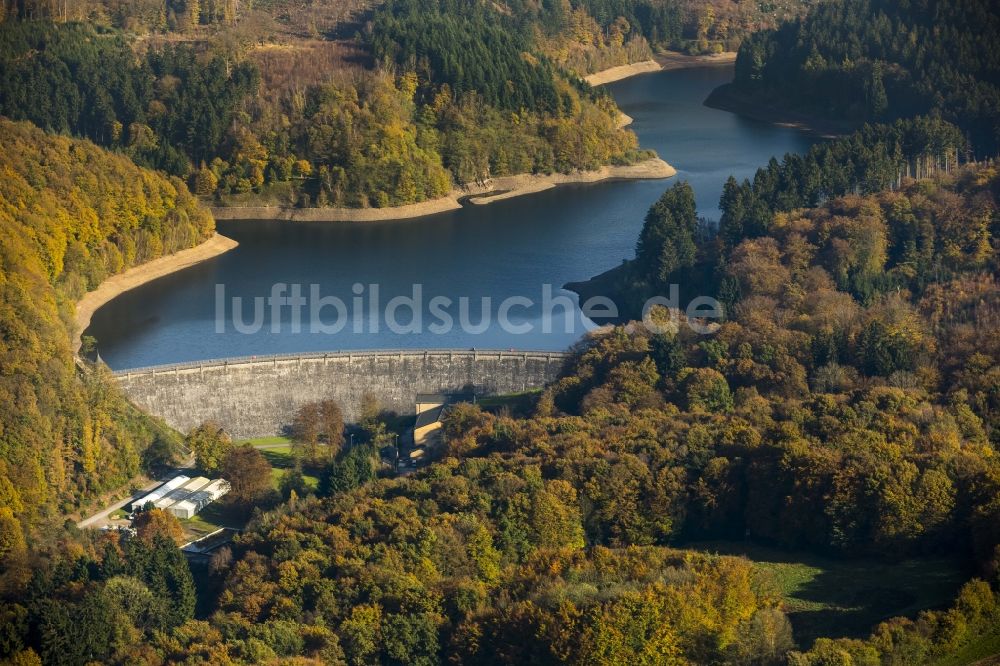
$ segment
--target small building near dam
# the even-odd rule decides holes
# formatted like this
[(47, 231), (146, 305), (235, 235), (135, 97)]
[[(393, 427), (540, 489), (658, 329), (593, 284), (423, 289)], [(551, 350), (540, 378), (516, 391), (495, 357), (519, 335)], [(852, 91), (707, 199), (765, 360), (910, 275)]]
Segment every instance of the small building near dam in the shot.
[(421, 448), (426, 449), (440, 444), (441, 438), (442, 418), (445, 408), (449, 405), (461, 402), (475, 403), (476, 397), (474, 393), (438, 393), (436, 394), (417, 394), (415, 401), (415, 411), (416, 415), (413, 434), (413, 445), (415, 449)]
[(171, 479), (152, 492), (131, 504), (131, 511), (141, 510), (151, 503), (155, 508), (167, 511), (180, 519), (190, 519), (205, 507), (228, 493), (231, 485), (224, 479), (211, 480), (205, 477), (196, 477), (192, 479), (186, 476), (181, 475)]

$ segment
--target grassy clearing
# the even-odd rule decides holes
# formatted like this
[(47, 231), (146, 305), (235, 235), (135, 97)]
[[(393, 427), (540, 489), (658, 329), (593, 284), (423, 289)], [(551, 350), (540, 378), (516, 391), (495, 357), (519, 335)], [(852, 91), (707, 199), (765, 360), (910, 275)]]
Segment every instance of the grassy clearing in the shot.
[(217, 501), (208, 505), (192, 518), (180, 520), (186, 536), (192, 540), (202, 537), (224, 527), (236, 529), (242, 528), (246, 521), (246, 517), (237, 509), (224, 501)]
[[(287, 469), (272, 466), (271, 475), (271, 479), (272, 487), (279, 490), (282, 477)], [(315, 491), (318, 486), (319, 481), (319, 477), (309, 474), (303, 473), (303, 479), (305, 484), (308, 489)]]
[[(284, 436), (269, 436), (238, 441), (237, 445), (249, 444), (259, 449), (262, 455), (272, 467), (271, 474), (272, 485), (275, 489), (279, 488), (281, 478), (286, 470), (294, 468), (296, 460), (292, 439)], [(304, 473), (303, 478), (308, 488), (315, 490), (318, 486), (319, 480), (317, 476)]]
[[(261, 438), (268, 440), (267, 444), (259, 446), (267, 446), (267, 448), (260, 448), (260, 452), (271, 466), (271, 477), (272, 487), (279, 489), (281, 479), (286, 471), (295, 467), (296, 463), (296, 455), (288, 438), (273, 437), (275, 438)], [(308, 489), (314, 490), (318, 487), (319, 479), (314, 475), (303, 473), (303, 478)]]
[(260, 437), (236, 442), (237, 445), (249, 444), (255, 447), (269, 447), (267, 448), (286, 446), (290, 448), (292, 443), (290, 438), (283, 436), (268, 436), (266, 437)]
[(977, 640), (964, 646), (955, 653), (933, 662), (932, 666), (968, 666), (974, 664), (981, 666), (992, 666), (1000, 663), (1000, 628), (994, 631), (979, 637)]
[(274, 448), (258, 449), (264, 458), (274, 467), (279, 467), (286, 468), (294, 466), (296, 456), (291, 446), (279, 446)]
[(744, 555), (754, 562), (754, 566), (784, 599), (784, 607), (792, 623), (796, 640), (800, 647), (808, 648), (817, 637), (866, 637), (878, 622), (896, 616), (915, 616), (921, 609), (948, 606), (967, 577), (956, 561), (945, 558), (912, 559), (893, 563), (874, 560), (842, 560), (736, 542), (709, 542), (686, 545), (687, 548), (730, 555)]
[(214, 532), (224, 526), (206, 518), (203, 514), (204, 510), (190, 519), (181, 519), (180, 522), (183, 529), (185, 537), (189, 542), (198, 539)]

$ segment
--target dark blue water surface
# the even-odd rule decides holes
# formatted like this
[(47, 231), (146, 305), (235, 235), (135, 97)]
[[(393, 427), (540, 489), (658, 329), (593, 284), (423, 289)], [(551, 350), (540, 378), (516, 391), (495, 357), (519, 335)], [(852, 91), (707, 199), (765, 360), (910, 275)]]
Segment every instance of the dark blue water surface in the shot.
[[(118, 297), (97, 312), (87, 333), (97, 338), (100, 355), (113, 369), (235, 356), (347, 349), (396, 348), (472, 348), (565, 349), (591, 325), (579, 310), (576, 297), (560, 286), (601, 273), (631, 256), (647, 208), (675, 179), (664, 181), (632, 181), (561, 187), (537, 194), (413, 220), (378, 223), (218, 222), (218, 231), (239, 241), (239, 248), (217, 258), (157, 280)], [(728, 176), (749, 177), (773, 155), (805, 151), (814, 140), (797, 130), (769, 125), (701, 105), (711, 89), (731, 79), (732, 68), (715, 66), (656, 73), (622, 81), (608, 86), (622, 110), (634, 118), (633, 128), (643, 147), (654, 149), (695, 187), (700, 214), (715, 219), (721, 187)], [(282, 307), (275, 322), (266, 303), (261, 309), (264, 326), (254, 333), (238, 332), (233, 321), (233, 296), (242, 298), (242, 321), (253, 330), (254, 298), (270, 297), (274, 283), (299, 284), (305, 298), (315, 283), (321, 296), (338, 297), (347, 307), (343, 329), (336, 333), (311, 330), (310, 303), (302, 306), (300, 326), (295, 330), (291, 307)], [(380, 313), (393, 296), (412, 295), (414, 283), (422, 287), (422, 332), (393, 332), (384, 316), (377, 317), (377, 331), (368, 318), (373, 308), (372, 284), (378, 284)], [(507, 311), (508, 331), (497, 321), (502, 302), (512, 296), (531, 299), (530, 307), (516, 300)], [(402, 326), (413, 322), (410, 307), (401, 304), (394, 321)], [(337, 309), (327, 305), (318, 318), (331, 327), (337, 322)], [(218, 322), (217, 284), (225, 288), (224, 317)], [(489, 323), (484, 332), (475, 332), (483, 320), (483, 298), (490, 299), (485, 310)], [(461, 298), (467, 299), (467, 326), (460, 325)], [(554, 304), (544, 308), (545, 285), (550, 285)], [(442, 312), (454, 318), (454, 325), (443, 332)], [(452, 300), (431, 310), (434, 296)], [(360, 290), (361, 308), (354, 307)]]

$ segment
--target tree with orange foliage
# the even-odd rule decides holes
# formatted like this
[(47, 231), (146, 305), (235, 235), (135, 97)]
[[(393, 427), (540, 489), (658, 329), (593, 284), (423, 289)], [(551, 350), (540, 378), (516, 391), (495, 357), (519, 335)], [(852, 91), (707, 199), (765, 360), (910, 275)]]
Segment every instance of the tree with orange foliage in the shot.
[(184, 543), (184, 533), (179, 521), (174, 515), (164, 510), (156, 508), (152, 508), (138, 514), (133, 522), (133, 526), (136, 530), (138, 538), (148, 545), (152, 545), (158, 536), (166, 537), (179, 544)]

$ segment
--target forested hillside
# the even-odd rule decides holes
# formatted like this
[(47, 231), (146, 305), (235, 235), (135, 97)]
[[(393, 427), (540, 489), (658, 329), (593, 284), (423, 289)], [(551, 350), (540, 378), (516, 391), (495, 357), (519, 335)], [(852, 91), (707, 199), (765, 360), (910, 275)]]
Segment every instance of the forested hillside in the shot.
[(616, 128), (617, 110), (610, 97), (590, 91), (585, 85), (559, 72), (547, 58), (530, 54), (530, 42), (492, 10), (475, 5), (465, 8), (434, 0), (398, 0), (377, 15), (371, 31), (371, 47), (376, 59), (413, 74), (409, 80), (416, 85), (417, 126), (439, 144), (442, 159), (458, 183), (481, 181), (493, 175), (561, 172), (635, 160), (638, 155), (634, 134)]
[[(777, 27), (784, 21), (803, 15), (815, 4), (812, 0), (779, 0), (772, 2), (740, 2), (733, 0), (580, 0), (579, 4), (571, 3), (574, 13), (567, 12), (559, 3), (541, 4), (552, 8), (549, 23), (558, 24), (583, 9), (600, 25), (613, 34), (615, 26), (629, 26), (651, 44), (656, 50), (667, 48), (694, 54), (714, 53), (736, 50), (745, 38), (757, 31)], [(575, 28), (570, 34), (579, 34)]]
[[(723, 215), (718, 222), (698, 219), (690, 186), (682, 182), (665, 193), (649, 212), (636, 246), (636, 258), (588, 282), (573, 285), (585, 296), (595, 294), (614, 295), (625, 317), (639, 318), (643, 302), (655, 295), (665, 293), (671, 284), (678, 284), (684, 299), (711, 293), (730, 306), (740, 295), (737, 279), (719, 268), (729, 262), (732, 249), (744, 239), (767, 235), (783, 214), (802, 208), (813, 208), (830, 199), (847, 195), (871, 194), (899, 186), (907, 177), (924, 177), (957, 169), (960, 156), (966, 152), (968, 143), (957, 127), (941, 120), (922, 117), (886, 125), (872, 125), (842, 138), (816, 144), (805, 155), (785, 154), (780, 162), (775, 158), (742, 183), (730, 177), (724, 185), (719, 205)], [(909, 286), (902, 273), (880, 275), (877, 271), (860, 278), (852, 274), (851, 280), (863, 280), (861, 297), (867, 298), (872, 290)], [(925, 247), (920, 258), (921, 281), (936, 267), (929, 265), (933, 258)]]
[(757, 33), (743, 42), (737, 63), (735, 87), (773, 106), (787, 106), (816, 115), (829, 115), (854, 121), (889, 120), (934, 112), (958, 125), (967, 134), (973, 150), (980, 155), (995, 155), (1000, 147), (1000, 54), (995, 47), (1000, 36), (1000, 19), (994, 3), (984, 0), (930, 0), (924, 1), (864, 0), (821, 3), (802, 20), (787, 23), (777, 30)]
[[(681, 323), (676, 332), (652, 335), (634, 327), (620, 328), (582, 344), (564, 377), (543, 394), (531, 419), (489, 414), (472, 405), (452, 410), (445, 424), (448, 458), (416, 477), (371, 483), (354, 492), (282, 509), (255, 522), (237, 547), (238, 561), (225, 577), (214, 636), (202, 631), (183, 655), (213, 649), (248, 658), (241, 636), (257, 637), (279, 656), (303, 649), (323, 658), (396, 663), (784, 663), (791, 639), (780, 608), (744, 562), (663, 548), (667, 543), (710, 538), (752, 539), (846, 556), (894, 557), (933, 553), (958, 555), (995, 584), (1000, 538), (1000, 471), (995, 453), (998, 435), (996, 308), (1000, 294), (996, 270), (998, 177), (994, 169), (966, 170), (889, 191), (839, 197), (814, 208), (777, 214), (768, 229), (735, 239), (721, 272), (738, 280), (740, 289), (726, 322), (711, 336), (696, 335)], [(871, 641), (823, 639), (788, 658), (790, 663), (923, 663), (973, 642), (1000, 618), (991, 584), (972, 581), (952, 609), (880, 626)], [(682, 184), (663, 206), (693, 207)], [(884, 272), (906, 280), (869, 287), (864, 277)]]
[(665, 0), (626, 2), (485, 3), (426, 0), (394, 0), (388, 3), (246, 3), (179, 0), (126, 6), (105, 0), (78, 0), (57, 5), (32, 2), (5, 3), (0, 16), (0, 113), (122, 151), (142, 165), (162, 169), (185, 180), (200, 196), (214, 196), (222, 203), (271, 203), (302, 206), (386, 207), (441, 197), (453, 187), (518, 173), (564, 172), (632, 162), (640, 158), (633, 133), (617, 127), (618, 113), (612, 100), (581, 85), (578, 75), (652, 57), (654, 50), (673, 47), (700, 53), (734, 49), (746, 34), (801, 14), (808, 4), (799, 0), (748, 5), (721, 0)]
[[(100, 371), (77, 372), (70, 343), (75, 301), (107, 277), (129, 267), (196, 244), (211, 235), (215, 222), (181, 182), (137, 167), (124, 156), (109, 153), (88, 142), (47, 135), (31, 125), (0, 119), (0, 262), (0, 504), (0, 512), (6, 512), (0, 539), (5, 545), (12, 532), (28, 531), (50, 520), (62, 524), (61, 514), (72, 511), (85, 499), (121, 486), (149, 464), (169, 458), (177, 441), (176, 434), (142, 416)], [(23, 543), (19, 551), (0, 547), (0, 556), (10, 573), (15, 558), (24, 558)]]
[(221, 57), (199, 57), (189, 46), (170, 47), (136, 56), (124, 35), (114, 32), (101, 32), (83, 24), (58, 25), (46, 22), (10, 22), (0, 27), (0, 114), (16, 120), (29, 120), (47, 131), (86, 137), (103, 146), (119, 148), (137, 163), (184, 177), (194, 165), (220, 155), (238, 103), (257, 90), (259, 76), (248, 62), (231, 68)]
[(419, 79), (431, 88), (430, 95), (446, 83), (454, 95), (477, 93), (486, 104), (504, 111), (516, 112), (522, 109), (531, 109), (550, 115), (565, 106), (568, 100), (559, 100), (552, 64), (525, 59), (524, 54), (529, 48), (527, 39), (519, 34), (508, 35), (497, 15), (479, 6), (468, 10), (435, 1), (396, 0), (379, 14), (370, 31), (374, 57), (415, 71)]
[[(409, 477), (377, 479), (377, 447), (391, 441), (375, 413), (365, 416), (363, 439), (327, 465), (315, 499), (288, 492), (286, 504), (257, 516), (235, 543), (212, 559), (203, 592), (212, 594), (206, 620), (191, 620), (189, 585), (162, 553), (150, 561), (144, 545), (129, 543), (123, 556), (113, 536), (91, 537), (83, 550), (57, 557), (28, 587), (11, 587), (4, 615), (14, 619), (5, 650), (37, 653), (50, 662), (255, 663), (297, 657), (329, 663), (820, 664), (926, 663), (974, 644), (1000, 621), (995, 579), (1000, 557), (1000, 495), (997, 318), (997, 227), (1000, 178), (993, 167), (942, 167), (931, 177), (798, 203), (801, 192), (787, 165), (765, 169), (741, 196), (757, 197), (769, 214), (762, 226), (727, 222), (724, 235), (697, 234), (685, 241), (695, 206), (689, 185), (678, 183), (652, 208), (640, 241), (640, 258), (675, 256), (683, 264), (706, 267), (690, 273), (694, 290), (730, 289), (725, 321), (703, 336), (679, 321), (659, 334), (631, 324), (583, 340), (561, 377), (521, 417), (464, 404), (451, 409), (444, 423), (445, 458)], [(677, 546), (708, 539), (761, 542), (848, 559), (863, 556), (887, 560), (934, 555), (956, 558), (982, 579), (967, 583), (951, 608), (885, 622), (866, 640), (839, 638), (797, 644), (774, 580), (746, 559), (718, 556)], [(915, 123), (872, 129), (890, 142), (922, 126)], [(843, 159), (870, 146), (851, 139), (829, 147)], [(931, 123), (928, 136), (949, 136), (948, 125)], [(856, 177), (878, 173), (880, 161), (872, 158)], [(129, 569), (135, 558), (151, 565)]]
[[(647, 54), (650, 46), (694, 53), (709, 53), (737, 49), (741, 40), (753, 31), (777, 27), (783, 21), (801, 15), (813, 4), (813, 0), (773, 0), (765, 2), (740, 2), (736, 0), (560, 0), (556, 2), (510, 0), (502, 3), (454, 3), (451, 8), (476, 6), (497, 8), (515, 21), (513, 25), (520, 34), (541, 36), (538, 46), (581, 73), (616, 65)], [(353, 37), (382, 3), (372, 0), (305, 0), (264, 0), (247, 4), (232, 0), (162, 0), (125, 3), (115, 0), (66, 0), (58, 4), (43, 0), (5, 0), (0, 5), (0, 21), (6, 18), (24, 20), (85, 21), (134, 33), (170, 34), (196, 40), (211, 37), (223, 42), (254, 40), (343, 39)]]
[(634, 134), (617, 126), (617, 110), (611, 99), (576, 85), (541, 56), (534, 58), (525, 39), (505, 28), (497, 12), (485, 8), (445, 15), (432, 3), (382, 9), (369, 40), (372, 51), (389, 69), (325, 69), (305, 61), (287, 70), (289, 53), (262, 62), (184, 43), (140, 50), (119, 32), (103, 33), (87, 25), (13, 21), (0, 26), (0, 113), (33, 122), (50, 131), (67, 132), (124, 152), (141, 164), (156, 167), (187, 180), (195, 193), (302, 205), (385, 206), (412, 203), (444, 195), (453, 185), (481, 181), (500, 174), (565, 172), (631, 162), (641, 157)]
[[(632, 260), (594, 284), (637, 319), (643, 301), (681, 283), (683, 300), (714, 295), (724, 306), (719, 322), (689, 321), (678, 310), (654, 310), (654, 327), (632, 322), (595, 331), (576, 344), (559, 378), (542, 391), (445, 409), (440, 449), (426, 452), (431, 463), (401, 474), (386, 463), (406, 420), (365, 399), (347, 438), (342, 408), (330, 401), (308, 404), (294, 418), (288, 468), (276, 475), (264, 452), (209, 423), (187, 434), (199, 471), (234, 481), (220, 514), (249, 521), (232, 542), (190, 562), (180, 550), (182, 526), (165, 510), (141, 511), (133, 533), (76, 529), (64, 521), (89, 500), (174, 457), (181, 437), (127, 403), (106, 370), (73, 358), (71, 331), (75, 301), (110, 275), (209, 238), (215, 226), (202, 202), (377, 207), (429, 200), (458, 185), (519, 172), (547, 173), (631, 162), (647, 155), (618, 123), (616, 104), (577, 75), (671, 47), (706, 53), (734, 47), (748, 32), (800, 14), (809, 3), (669, 0), (310, 2), (0, 0), (0, 116), (0, 154), (0, 664), (40, 664), (477, 664), (881, 666), (975, 661), (955, 656), (1000, 637), (1000, 178), (996, 164), (968, 159), (998, 149), (997, 18), (984, 0), (867, 0), (821, 3), (809, 16), (743, 41), (735, 81), (741, 94), (870, 124), (851, 134), (769, 162), (750, 180), (726, 182), (718, 224), (698, 219), (695, 193), (687, 182), (674, 183), (648, 210)], [(716, 553), (719, 543), (877, 568), (944, 562), (956, 573), (945, 594), (926, 602), (881, 582), (848, 580), (836, 608), (795, 607), (785, 588), (788, 569)], [(859, 631), (829, 621), (855, 608), (876, 609)], [(815, 598), (815, 579), (800, 583)]]

